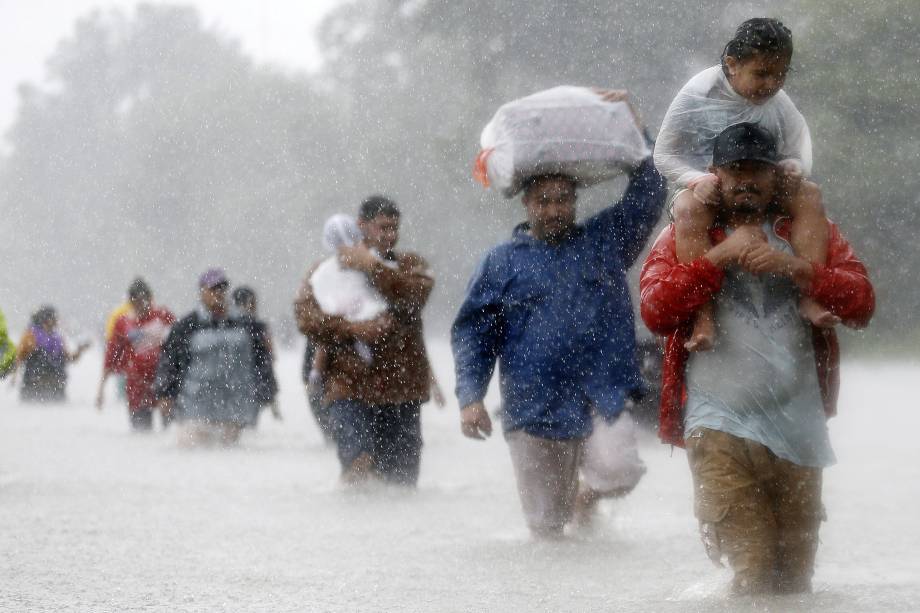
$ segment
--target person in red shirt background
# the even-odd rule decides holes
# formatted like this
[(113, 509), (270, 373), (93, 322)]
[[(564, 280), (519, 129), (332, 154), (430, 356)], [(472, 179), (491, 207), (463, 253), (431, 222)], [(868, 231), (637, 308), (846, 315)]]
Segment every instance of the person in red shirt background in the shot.
[[(123, 315), (116, 321), (111, 335), (106, 344), (103, 373), (100, 382), (96, 403), (97, 409), (101, 410), (104, 403), (104, 390), (106, 381), (113, 372), (124, 373), (126, 380), (126, 395), (131, 425), (134, 430), (147, 431), (153, 428), (153, 415), (156, 405), (151, 389), (155, 379), (161, 347), (176, 319), (170, 311), (154, 304), (152, 290), (142, 278), (133, 281), (128, 290), (128, 299), (133, 312)], [(168, 425), (170, 419), (164, 415), (163, 420), (164, 427)]]

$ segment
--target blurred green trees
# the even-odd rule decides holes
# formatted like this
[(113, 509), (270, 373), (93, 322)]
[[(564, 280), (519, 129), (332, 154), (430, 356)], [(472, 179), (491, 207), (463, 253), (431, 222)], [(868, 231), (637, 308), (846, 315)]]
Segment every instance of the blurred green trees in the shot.
[(831, 3), (810, 1), (797, 6), (797, 63), (801, 73), (792, 76), (801, 106), (813, 131), (817, 178), (824, 192), (829, 215), (840, 223), (841, 228), (869, 266), (879, 300), (874, 331), (914, 352), (920, 339), (920, 321), (915, 310), (920, 301), (920, 276), (916, 273), (920, 260), (920, 251), (915, 247), (920, 217), (920, 115), (920, 39), (916, 36), (920, 22), (920, 3), (908, 0), (874, 3), (847, 0)]
[(47, 64), (48, 86), (22, 85), (19, 116), (7, 137), (12, 151), (3, 162), (0, 204), (10, 256), (1, 274), (5, 305), (16, 304), (26, 310), (43, 301), (63, 302), (65, 314), (75, 315), (85, 324), (101, 320), (107, 308), (122, 298), (129, 281), (136, 273), (150, 277), (159, 297), (182, 306), (193, 302), (197, 272), (213, 264), (242, 272), (267, 294), (269, 307), (285, 308), (306, 260), (304, 228), (316, 225), (306, 219), (304, 203), (328, 198), (316, 176), (335, 177), (325, 145), (334, 141), (337, 111), (308, 81), (255, 65), (233, 42), (206, 28), (193, 8), (141, 5), (130, 15), (117, 11), (92, 13), (78, 22), (73, 36), (61, 42)]
[[(95, 318), (135, 273), (147, 273), (170, 301), (190, 302), (195, 271), (218, 263), (264, 292), (263, 304), (272, 316), (287, 317), (291, 294), (307, 263), (321, 256), (317, 234), (324, 218), (333, 211), (354, 211), (361, 198), (376, 190), (392, 194), (405, 210), (404, 241), (431, 259), (439, 276), (431, 332), (442, 333), (483, 250), (508, 236), (522, 210), (471, 182), (470, 170), (481, 129), (502, 102), (560, 83), (630, 88), (653, 134), (675, 92), (696, 72), (714, 63), (737, 24), (764, 11), (759, 3), (722, 0), (700, 5), (662, 1), (508, 0), (498, 3), (433, 0), (352, 0), (330, 13), (319, 31), (325, 69), (318, 75), (291, 74), (251, 62), (234, 42), (206, 27), (192, 8), (142, 5), (133, 12), (94, 13), (83, 19), (48, 61), (50, 85), (21, 87), (21, 113), (8, 135), (10, 152), (3, 161), (0, 206), (14, 265), (0, 269), (0, 283), (19, 305), (54, 298), (60, 278), (74, 285), (65, 294), (79, 311)], [(797, 50), (787, 89), (809, 121), (815, 142), (815, 177), (824, 191), (828, 210), (870, 265), (879, 291), (880, 311), (872, 332), (888, 339), (917, 333), (919, 292), (913, 271), (920, 262), (920, 252), (912, 244), (918, 209), (920, 146), (916, 128), (920, 65), (917, 33), (920, 3), (907, 0), (877, 3), (808, 1), (770, 3), (770, 15), (782, 18), (792, 28)], [(581, 211), (586, 214), (617, 196), (615, 188), (595, 188), (584, 193)]]

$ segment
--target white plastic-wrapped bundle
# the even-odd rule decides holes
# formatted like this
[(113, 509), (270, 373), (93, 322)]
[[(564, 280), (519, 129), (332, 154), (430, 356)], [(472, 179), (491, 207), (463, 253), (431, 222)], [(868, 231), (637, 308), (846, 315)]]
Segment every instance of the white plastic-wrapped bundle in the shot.
[[(357, 322), (370, 320), (382, 314), (387, 308), (387, 303), (362, 272), (344, 267), (339, 263), (337, 254), (321, 262), (309, 279), (314, 297), (324, 313), (343, 317), (349, 321)], [(361, 241), (361, 232), (353, 218), (342, 214), (337, 214), (328, 219), (323, 228), (323, 243), (327, 250), (335, 253), (341, 246), (355, 246)]]
[(587, 186), (611, 179), (630, 170), (651, 154), (627, 102), (605, 102), (596, 91), (582, 87), (560, 86), (507, 103), (501, 107), (482, 132), (480, 153), (477, 159), (474, 175), (484, 186), (494, 188), (509, 199), (519, 192), (528, 178), (544, 174), (563, 174), (573, 177), (580, 186)]
[(371, 286), (366, 276), (361, 272), (343, 267), (335, 256), (327, 259), (318, 266), (310, 278), (311, 287), (316, 301), (325, 314), (341, 316), (351, 322), (368, 321), (382, 314), (387, 308), (386, 302), (376, 289)]
[(810, 175), (812, 164), (812, 147), (810, 133), (804, 118), (784, 91), (780, 91), (762, 104), (755, 104), (736, 93), (729, 83), (720, 66), (714, 66), (697, 74), (683, 87), (672, 102), (666, 114), (656, 141), (654, 159), (656, 167), (667, 179), (682, 186), (706, 173), (711, 161), (715, 138), (728, 126), (745, 122), (756, 123), (775, 137), (780, 159), (797, 161), (804, 176)]
[[(336, 254), (320, 263), (309, 279), (314, 298), (321, 309), (326, 314), (340, 316), (351, 322), (369, 321), (383, 314), (388, 308), (386, 300), (371, 284), (363, 272), (341, 266)], [(323, 230), (323, 242), (326, 249), (335, 253), (340, 246), (356, 246), (361, 241), (361, 233), (354, 220), (347, 215), (337, 214), (328, 219)], [(355, 343), (355, 350), (368, 364), (372, 361), (371, 349), (364, 343), (359, 341)]]
[(596, 414), (593, 418), (593, 432), (585, 442), (581, 469), (582, 477), (589, 488), (602, 493), (624, 492), (633, 489), (646, 471), (646, 466), (639, 456), (636, 437), (636, 429), (631, 413), (624, 411), (611, 424)]

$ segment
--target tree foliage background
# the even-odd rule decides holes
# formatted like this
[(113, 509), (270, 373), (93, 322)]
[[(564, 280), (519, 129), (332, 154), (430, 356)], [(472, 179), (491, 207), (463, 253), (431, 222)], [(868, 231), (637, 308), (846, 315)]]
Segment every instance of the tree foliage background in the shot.
[[(816, 173), (829, 211), (870, 266), (879, 296), (879, 313), (870, 334), (878, 343), (897, 340), (908, 350), (920, 340), (918, 269), (920, 253), (913, 245), (920, 204), (920, 143), (915, 126), (920, 80), (920, 4), (910, 0), (871, 4), (860, 2), (713, 2), (701, 4), (627, 0), (507, 0), (497, 3), (432, 0), (352, 0), (331, 12), (319, 32), (325, 63), (321, 74), (303, 75), (252, 62), (232, 40), (204, 26), (193, 7), (142, 4), (130, 12), (95, 12), (83, 18), (47, 61), (48, 83), (20, 87), (20, 112), (7, 137), (7, 152), (0, 164), (0, 217), (3, 227), (0, 305), (19, 326), (40, 303), (54, 302), (73, 328), (96, 330), (136, 273), (149, 277), (160, 299), (180, 311), (194, 304), (196, 275), (208, 265), (224, 265), (235, 282), (252, 284), (260, 293), (263, 311), (282, 332), (290, 330), (290, 300), (306, 267), (324, 255), (318, 240), (322, 223), (334, 211), (354, 212), (362, 197), (374, 192), (390, 193), (404, 208), (404, 245), (431, 259), (440, 282), (429, 316), (429, 333), (444, 334), (471, 271), (487, 247), (505, 239), (522, 214), (520, 205), (483, 190), (469, 177), (481, 129), (502, 102), (562, 83), (630, 88), (653, 134), (674, 94), (694, 73), (714, 63), (737, 24), (757, 14), (781, 17), (792, 29), (797, 48), (787, 89), (809, 121), (815, 143)], [(585, 190), (581, 206), (585, 215), (618, 196), (616, 185)]]

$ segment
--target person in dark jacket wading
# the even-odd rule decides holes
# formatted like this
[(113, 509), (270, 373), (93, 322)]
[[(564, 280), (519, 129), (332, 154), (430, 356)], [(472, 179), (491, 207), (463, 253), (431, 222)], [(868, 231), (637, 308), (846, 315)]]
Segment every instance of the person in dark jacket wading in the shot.
[(576, 223), (576, 183), (571, 177), (556, 175), (533, 176), (525, 185), (522, 201), (529, 220), (516, 228), (511, 241), (490, 250), (476, 272), (451, 330), (463, 435), (483, 439), (491, 434), (492, 424), (483, 402), (497, 360), (500, 364), (503, 428), (512, 459), (525, 518), (532, 534), (539, 538), (559, 538), (572, 515), (582, 443), (592, 432), (592, 409), (611, 421), (622, 411), (626, 398), (642, 386), (635, 358), (635, 336), (633, 312), (625, 274), (639, 254), (660, 215), (666, 196), (665, 184), (649, 156), (632, 170), (624, 198), (582, 223)]
[(175, 414), (186, 426), (180, 432), (180, 443), (193, 444), (207, 441), (216, 433), (224, 444), (235, 444), (244, 426), (253, 424), (261, 406), (272, 402), (277, 391), (268, 344), (262, 330), (252, 320), (231, 316), (227, 296), (229, 282), (221, 269), (209, 269), (199, 278), (201, 306), (174, 325), (162, 349), (153, 391), (164, 414)]

